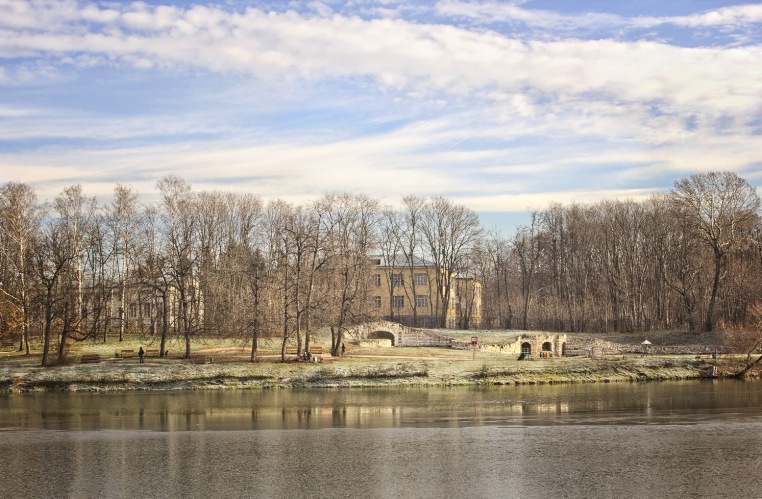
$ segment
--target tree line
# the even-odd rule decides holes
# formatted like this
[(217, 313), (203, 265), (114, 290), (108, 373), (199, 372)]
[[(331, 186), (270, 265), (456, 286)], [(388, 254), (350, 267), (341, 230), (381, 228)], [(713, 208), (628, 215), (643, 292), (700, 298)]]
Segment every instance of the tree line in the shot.
[(732, 172), (709, 172), (678, 180), (669, 192), (655, 193), (645, 201), (607, 201), (591, 204), (552, 205), (530, 213), (530, 223), (509, 234), (483, 228), (475, 211), (442, 197), (405, 196), (396, 208), (364, 195), (334, 192), (302, 205), (276, 200), (265, 202), (256, 195), (214, 191), (195, 192), (181, 177), (167, 176), (155, 184), (161, 200), (146, 204), (129, 186), (115, 185), (112, 199), (103, 204), (86, 195), (78, 184), (65, 188), (52, 202), (39, 202), (31, 186), (10, 181), (0, 188), (0, 336), (28, 354), (30, 340), (41, 339), (44, 365), (64, 361), (66, 344), (82, 340), (105, 341), (107, 336), (138, 332), (157, 337), (163, 356), (168, 339), (182, 338), (185, 356), (191, 356), (192, 339), (200, 334), (240, 338), (250, 344), (254, 361), (259, 337), (282, 337), (282, 356), (288, 342), (296, 342), (300, 350), (309, 347), (313, 330), (330, 327), (333, 355), (337, 354), (347, 327), (377, 318), (371, 276), (379, 271), (370, 255), (383, 255), (386, 261), (407, 262), (426, 261), (437, 271), (432, 299), (443, 327), (454, 276), (471, 276), (482, 283), (480, 324), (474, 322), (471, 309), (460, 310), (457, 327), (572, 331), (629, 332), (662, 329), (712, 332), (719, 326), (749, 324), (754, 304), (762, 299), (762, 231), (759, 196), (748, 182)]

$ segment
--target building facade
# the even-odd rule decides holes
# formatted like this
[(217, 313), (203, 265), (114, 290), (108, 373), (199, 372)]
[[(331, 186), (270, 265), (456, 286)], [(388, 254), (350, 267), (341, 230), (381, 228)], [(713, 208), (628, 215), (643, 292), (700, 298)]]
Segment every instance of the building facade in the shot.
[[(481, 283), (473, 277), (458, 274), (442, 268), (438, 274), (436, 264), (416, 257), (412, 261), (405, 258), (388, 259), (378, 256), (372, 256), (374, 269), (371, 275), (371, 308), (376, 318), (415, 327), (434, 328), (473, 329), (479, 327), (481, 322)], [(439, 274), (440, 286), (436, 283)]]

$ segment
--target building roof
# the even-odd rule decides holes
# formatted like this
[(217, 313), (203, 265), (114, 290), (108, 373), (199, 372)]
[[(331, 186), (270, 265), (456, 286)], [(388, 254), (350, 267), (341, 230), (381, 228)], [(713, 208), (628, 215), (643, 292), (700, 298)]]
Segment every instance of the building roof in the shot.
[[(376, 254), (374, 255), (370, 255), (370, 258), (376, 260), (378, 266), (382, 267), (405, 268), (410, 267), (410, 260), (403, 254), (394, 255), (392, 259), (387, 258), (385, 255)], [(412, 256), (413, 267), (423, 268), (436, 267), (435, 263), (416, 256)]]

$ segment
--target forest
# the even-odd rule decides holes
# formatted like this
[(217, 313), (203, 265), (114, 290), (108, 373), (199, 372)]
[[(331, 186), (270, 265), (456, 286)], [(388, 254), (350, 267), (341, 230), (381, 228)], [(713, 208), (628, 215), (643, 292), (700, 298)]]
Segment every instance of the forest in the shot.
[(156, 335), (163, 351), (167, 338), (182, 338), (186, 356), (190, 356), (193, 338), (202, 335), (239, 338), (251, 345), (253, 360), (259, 338), (277, 337), (307, 345), (316, 328), (330, 328), (335, 355), (348, 327), (378, 318), (372, 301), (371, 276), (375, 272), (372, 255), (430, 262), (438, 271), (432, 304), (444, 312), (454, 276), (470, 276), (482, 283), (480, 323), (464, 317), (455, 327), (586, 332), (634, 332), (668, 330), (691, 332), (742, 329), (758, 320), (762, 290), (762, 229), (759, 198), (754, 187), (733, 172), (707, 172), (677, 180), (670, 191), (653, 193), (646, 201), (610, 200), (593, 203), (554, 204), (530, 213), (529, 222), (510, 235), (483, 227), (476, 212), (443, 197), (404, 196), (396, 206), (384, 206), (380, 201), (362, 194), (330, 193), (303, 204), (261, 199), (256, 194), (195, 190), (182, 177), (166, 176), (156, 183), (158, 202), (148, 203), (129, 186), (115, 185), (112, 197), (104, 202), (87, 196), (80, 185), (67, 186), (53, 201), (40, 201), (30, 185), (9, 181), (0, 188), (0, 339), (29, 354), (30, 341), (42, 344), (42, 365), (64, 361), (66, 344), (81, 341), (105, 341), (108, 336), (131, 334)]

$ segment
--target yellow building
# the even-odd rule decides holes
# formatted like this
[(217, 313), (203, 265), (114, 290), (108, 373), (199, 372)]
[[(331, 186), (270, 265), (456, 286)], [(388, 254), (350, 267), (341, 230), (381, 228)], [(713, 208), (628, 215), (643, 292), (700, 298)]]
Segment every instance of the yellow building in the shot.
[[(410, 326), (433, 328), (442, 327), (464, 329), (478, 328), (481, 321), (481, 283), (473, 277), (456, 274), (445, 269), (440, 272), (442, 283), (442, 292), (438, 292), (437, 283), (437, 268), (435, 264), (416, 257), (411, 261), (403, 257), (388, 259), (378, 256), (373, 257), (374, 271), (371, 276), (371, 307), (378, 319), (388, 320)], [(445, 306), (443, 296), (448, 296), (446, 314), (442, 314)], [(447, 286), (449, 278), (449, 294), (445, 293)]]

